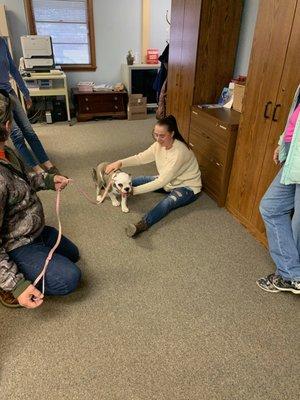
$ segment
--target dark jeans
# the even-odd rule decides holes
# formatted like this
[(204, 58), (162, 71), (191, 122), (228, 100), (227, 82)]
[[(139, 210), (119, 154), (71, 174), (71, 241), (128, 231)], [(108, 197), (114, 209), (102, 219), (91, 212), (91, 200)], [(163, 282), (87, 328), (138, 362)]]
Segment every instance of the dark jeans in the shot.
[[(10, 137), (14, 145), (27, 165), (30, 167), (34, 167), (38, 165), (38, 164), (42, 164), (49, 160), (49, 158), (44, 149), (42, 144), (39, 139), (37, 135), (34, 131), (26, 114), (21, 104), (14, 91), (10, 92), (14, 99), (12, 131), (11, 132)], [(35, 157), (35, 159), (27, 147), (26, 142), (28, 143)]]
[[(161, 189), (156, 192), (165, 193), (168, 195), (157, 204), (157, 205), (144, 215), (143, 220), (150, 226), (156, 223), (163, 218), (173, 210), (180, 207), (187, 205), (195, 201), (199, 197), (197, 193), (196, 196), (191, 189), (187, 187), (182, 187), (174, 189), (170, 192), (167, 192)], [(141, 176), (133, 179), (132, 183), (134, 187), (145, 184), (154, 180), (158, 177), (154, 176)]]
[[(75, 263), (79, 260), (79, 252), (77, 247), (63, 235), (61, 241), (48, 266), (45, 277), (45, 295), (65, 295), (75, 290), (81, 278), (81, 272)], [(54, 245), (57, 238), (58, 232), (54, 227), (46, 226), (41, 234), (33, 243), (20, 247), (9, 252), (9, 257), (17, 264), (18, 270), (24, 274), (24, 278), (33, 282), (41, 271), (50, 250)], [(41, 281), (36, 287), (41, 291)]]

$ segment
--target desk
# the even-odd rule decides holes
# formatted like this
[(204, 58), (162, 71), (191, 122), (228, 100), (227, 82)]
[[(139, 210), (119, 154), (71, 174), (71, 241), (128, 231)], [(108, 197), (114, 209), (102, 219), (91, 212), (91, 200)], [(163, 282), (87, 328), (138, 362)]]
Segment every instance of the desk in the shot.
[[(65, 96), (67, 115), (69, 124), (71, 120), (70, 115), (70, 111), (68, 93), (68, 89), (67, 85), (66, 74), (64, 73), (59, 74), (43, 73), (42, 72), (38, 73), (32, 72), (30, 77), (23, 77), (24, 82), (33, 80), (46, 79), (56, 81), (61, 80), (64, 86), (49, 88), (50, 89), (45, 88), (41, 89), (29, 89), (30, 97), (47, 96)], [(23, 108), (26, 109), (24, 99), (21, 95), (21, 100)]]

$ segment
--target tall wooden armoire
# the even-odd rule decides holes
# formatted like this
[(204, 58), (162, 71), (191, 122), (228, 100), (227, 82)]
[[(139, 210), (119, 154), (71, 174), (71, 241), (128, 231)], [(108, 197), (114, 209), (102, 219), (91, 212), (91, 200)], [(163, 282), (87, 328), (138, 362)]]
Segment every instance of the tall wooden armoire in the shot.
[(266, 243), (266, 239), (264, 227), (259, 211), (260, 200), (279, 169), (274, 163), (272, 159), (280, 135), (284, 130), (289, 111), (295, 91), (300, 82), (300, 0), (268, 0), (260, 2), (249, 67), (243, 107), (232, 170), (227, 201), (227, 207), (261, 242)]
[(172, 15), (170, 35), (170, 43), (168, 73), (167, 112), (175, 116), (182, 134), (188, 141), (191, 106), (195, 104), (215, 103), (220, 95), (223, 87), (227, 86), (232, 78), (238, 41), (243, 0), (172, 0)]

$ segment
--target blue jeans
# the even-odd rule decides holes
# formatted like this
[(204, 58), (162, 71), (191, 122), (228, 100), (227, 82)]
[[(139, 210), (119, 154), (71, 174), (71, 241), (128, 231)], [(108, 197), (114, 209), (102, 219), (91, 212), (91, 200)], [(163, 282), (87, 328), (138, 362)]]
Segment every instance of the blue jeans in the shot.
[[(50, 295), (65, 295), (75, 290), (81, 278), (81, 272), (75, 263), (79, 260), (79, 252), (77, 247), (68, 239), (63, 236), (59, 245), (48, 266), (45, 277), (45, 294)], [(54, 245), (57, 238), (58, 232), (54, 227), (45, 226), (41, 235), (30, 244), (22, 246), (9, 252), (9, 257), (17, 264), (18, 270), (24, 274), (24, 278), (33, 282), (41, 271), (47, 256), (50, 250)], [(41, 291), (41, 281), (36, 287)]]
[(281, 169), (268, 189), (263, 198), (260, 204), (260, 211), (266, 227), (270, 254), (277, 268), (277, 273), (285, 279), (289, 281), (300, 281), (300, 184), (282, 185), (280, 181), (282, 173)]
[[(38, 164), (42, 164), (49, 160), (49, 158), (44, 149), (42, 144), (34, 131), (26, 114), (21, 104), (14, 91), (9, 92), (14, 97), (13, 118), (12, 128), (11, 132), (10, 137), (14, 145), (24, 160), (26, 164), (30, 167), (34, 167), (38, 165)], [(35, 157), (33, 157), (26, 144), (25, 139), (30, 147)]]
[[(198, 197), (192, 190), (186, 187), (182, 187), (174, 189), (170, 192), (167, 192), (162, 189), (157, 191), (160, 192), (167, 193), (167, 196), (157, 204), (157, 205), (144, 215), (143, 220), (150, 226), (154, 224), (163, 218), (171, 211), (175, 209), (189, 204), (196, 200)], [(154, 180), (158, 177), (154, 176), (141, 176), (133, 179), (132, 183), (134, 187), (145, 184)]]

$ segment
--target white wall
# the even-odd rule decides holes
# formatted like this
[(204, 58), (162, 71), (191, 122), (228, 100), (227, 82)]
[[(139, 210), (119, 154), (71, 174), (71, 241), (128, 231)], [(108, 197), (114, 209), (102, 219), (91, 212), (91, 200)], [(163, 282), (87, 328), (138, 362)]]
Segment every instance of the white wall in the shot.
[(96, 72), (86, 72), (82, 73), (74, 72), (68, 74), (70, 85), (74, 86), (79, 80), (84, 81), (89, 80), (97, 83), (110, 82), (114, 83), (120, 82), (121, 76), (121, 64), (126, 61), (126, 54), (130, 48), (139, 52), (141, 45), (141, 17), (142, 9), (140, 0), (94, 0), (94, 22), (95, 32), (97, 68)]
[[(140, 51), (141, 43), (141, 17), (142, 13), (141, 4), (141, 0), (94, 0), (94, 19), (96, 50), (96, 56), (97, 70), (94, 72), (72, 72), (68, 73), (69, 86), (72, 87), (79, 81), (89, 80), (97, 83), (106, 82), (119, 82), (121, 78), (121, 63), (125, 62), (125, 57), (129, 49)], [(20, 42), (20, 36), (27, 34), (26, 20), (23, 0), (0, 0), (1, 4), (5, 4), (6, 8), (8, 21), (12, 39), (13, 55), (17, 63), (22, 54)]]
[(165, 18), (166, 11), (168, 10), (168, 15), (170, 19), (171, 15), (171, 0), (151, 0), (150, 7), (150, 20), (151, 18), (150, 27), (150, 48), (159, 48), (159, 54), (161, 54), (166, 46), (167, 45), (166, 41), (169, 41), (170, 33), (170, 28)]
[[(70, 87), (75, 85), (80, 80), (91, 80), (97, 83), (106, 82), (118, 82), (121, 78), (121, 63), (125, 61), (126, 52), (131, 49), (140, 53), (141, 43), (141, 34), (142, 6), (141, 0), (94, 0), (94, 17), (96, 48), (97, 68), (96, 72), (68, 72), (68, 78)], [(258, 7), (259, 0), (245, 0), (238, 48), (235, 67), (235, 75), (241, 74), (246, 76), (248, 68), (250, 54)], [(8, 22), (12, 38), (13, 55), (17, 63), (21, 55), (20, 36), (27, 33), (25, 14), (23, 0), (0, 0), (0, 4), (5, 4), (7, 12)], [(165, 46), (168, 35), (165, 14), (166, 9), (170, 9), (171, 0), (151, 0), (150, 46), (158, 48), (162, 51)]]
[(0, 3), (5, 5), (8, 25), (12, 41), (13, 56), (16, 62), (22, 56), (22, 52), (20, 40), (20, 36), (27, 34), (27, 30), (25, 14), (23, 0), (8, 0), (2, 1), (0, 0)]
[(247, 75), (248, 68), (253, 38), (258, 9), (260, 0), (245, 0), (243, 9), (241, 25), (239, 41), (234, 72), (234, 76), (243, 75)]

